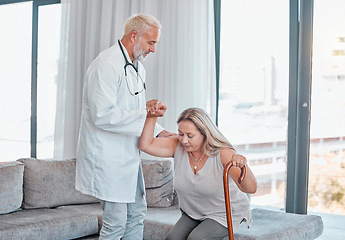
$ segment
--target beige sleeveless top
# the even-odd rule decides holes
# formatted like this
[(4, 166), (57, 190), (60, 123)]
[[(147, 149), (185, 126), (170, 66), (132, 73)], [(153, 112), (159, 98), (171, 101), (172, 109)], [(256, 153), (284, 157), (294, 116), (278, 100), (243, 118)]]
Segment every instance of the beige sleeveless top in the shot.
[[(182, 211), (195, 220), (213, 219), (227, 228), (227, 225), (225, 203), (223, 183), (223, 165), (222, 165), (219, 152), (217, 155), (209, 157), (203, 167), (195, 175), (190, 166), (188, 158), (188, 154), (184, 147), (179, 142), (174, 154), (174, 167), (175, 171), (174, 176), (174, 186), (178, 195), (179, 205)], [(241, 222), (246, 221), (249, 228), (251, 221), (251, 215), (249, 199), (246, 194), (239, 190), (237, 186), (234, 182), (231, 177), (229, 177), (230, 199), (231, 204), (233, 229), (238, 230)]]

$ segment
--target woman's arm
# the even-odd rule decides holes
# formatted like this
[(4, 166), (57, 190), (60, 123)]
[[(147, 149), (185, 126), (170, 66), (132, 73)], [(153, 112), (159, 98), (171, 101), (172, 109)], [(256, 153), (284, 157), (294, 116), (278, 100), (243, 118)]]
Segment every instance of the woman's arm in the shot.
[[(220, 155), (223, 166), (224, 166), (229, 162), (231, 161), (233, 163), (233, 167), (230, 169), (229, 173), (231, 177), (234, 181), (240, 190), (246, 193), (250, 193), (252, 194), (256, 192), (257, 188), (257, 182), (255, 177), (251, 170), (247, 164), (247, 160), (243, 155), (237, 154), (234, 150), (229, 148), (224, 148), (226, 149), (222, 149)], [(241, 172), (241, 166), (242, 168), (245, 164), (246, 168), (246, 175), (244, 179), (241, 183), (238, 182)]]
[(163, 116), (166, 109), (166, 106), (163, 104), (158, 102), (158, 100), (153, 100), (148, 102), (147, 107), (148, 112), (144, 127), (141, 135), (139, 138), (139, 149), (151, 155), (161, 157), (173, 157), (176, 148), (178, 143), (177, 135), (172, 136), (163, 138), (154, 138), (154, 128), (157, 121), (157, 116)]

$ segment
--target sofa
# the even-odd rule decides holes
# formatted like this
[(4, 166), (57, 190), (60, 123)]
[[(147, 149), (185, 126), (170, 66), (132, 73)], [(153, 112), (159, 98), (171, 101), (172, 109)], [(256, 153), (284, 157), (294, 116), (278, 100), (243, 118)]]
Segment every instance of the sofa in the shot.
[(20, 159), (14, 162), (0, 163), (0, 239), (11, 239), (15, 240), (26, 239), (73, 239), (94, 234), (98, 232), (98, 218), (87, 211), (83, 213), (76, 211), (66, 211), (61, 208), (63, 206), (91, 206), (99, 204), (97, 199), (80, 193), (74, 189), (75, 169), (75, 159), (69, 159), (62, 161), (52, 161), (29, 158), (27, 159)]
[[(0, 239), (11, 239), (15, 240), (26, 239), (44, 240), (61, 239), (97, 239), (102, 222), (102, 210), (98, 200), (94, 197), (83, 194), (74, 189), (75, 175), (75, 159), (59, 160), (26, 158), (11, 162), (0, 163)], [(149, 160), (143, 159), (142, 164), (145, 181), (148, 210), (144, 223), (144, 240), (162, 240), (173, 226), (181, 214), (178, 205), (178, 199), (173, 187), (173, 164), (171, 160), (163, 159)], [(253, 218), (253, 223), (250, 229), (242, 228), (234, 233), (236, 239), (267, 239), (314, 239), (322, 234), (323, 228), (322, 220), (319, 216), (282, 213), (257, 208), (252, 210)]]

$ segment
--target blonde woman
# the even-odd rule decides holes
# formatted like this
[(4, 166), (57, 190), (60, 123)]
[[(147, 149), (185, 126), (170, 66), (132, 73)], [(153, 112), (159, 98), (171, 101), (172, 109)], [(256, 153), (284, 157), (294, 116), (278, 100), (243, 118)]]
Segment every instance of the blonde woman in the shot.
[(248, 166), (245, 179), (240, 184), (238, 180), (241, 172), (240, 168), (247, 164), (247, 160), (244, 156), (237, 154), (234, 148), (218, 129), (206, 112), (199, 108), (189, 108), (182, 112), (177, 121), (178, 125), (178, 135), (167, 138), (154, 138), (154, 127), (158, 116), (163, 116), (167, 108), (157, 100), (152, 100), (147, 103), (148, 114), (142, 134), (139, 139), (139, 149), (154, 156), (174, 158), (174, 186), (176, 190), (182, 215), (168, 235), (166, 239), (174, 239), (179, 240), (188, 239), (221, 239), (227, 235), (227, 225), (223, 184), (223, 168), (231, 160), (235, 166), (230, 171), (230, 190), (233, 226), (234, 230), (239, 228), (240, 223), (247, 222), (248, 228), (251, 222), (251, 214), (249, 200), (246, 193), (255, 193), (257, 188), (256, 178)]

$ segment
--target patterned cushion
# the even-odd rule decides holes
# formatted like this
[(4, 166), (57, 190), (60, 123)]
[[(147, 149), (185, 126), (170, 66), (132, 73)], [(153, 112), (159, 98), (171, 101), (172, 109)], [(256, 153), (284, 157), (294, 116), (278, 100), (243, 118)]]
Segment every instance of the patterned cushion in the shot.
[(146, 199), (148, 207), (168, 207), (172, 205), (174, 199), (173, 176), (173, 164), (171, 160), (167, 159), (160, 160), (142, 160), (143, 172), (145, 181), (146, 195)]

